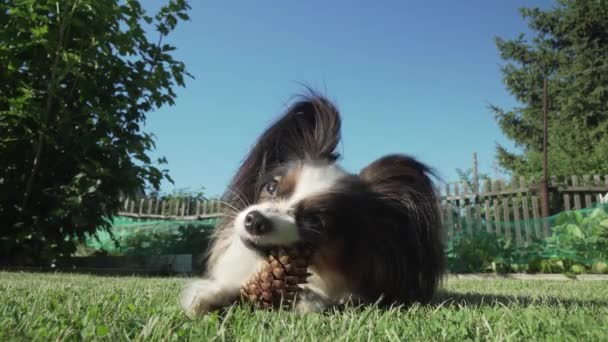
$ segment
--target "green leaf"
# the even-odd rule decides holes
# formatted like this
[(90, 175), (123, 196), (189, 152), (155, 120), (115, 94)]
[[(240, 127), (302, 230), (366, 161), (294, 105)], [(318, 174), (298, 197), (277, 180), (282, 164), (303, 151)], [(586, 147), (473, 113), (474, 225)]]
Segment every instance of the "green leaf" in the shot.
[(568, 224), (567, 226), (566, 224), (566, 233), (577, 238), (583, 239), (585, 236), (581, 229), (576, 225), (572, 224)]
[(44, 35), (48, 32), (48, 27), (46, 26), (38, 26), (40, 27), (35, 27), (31, 29), (32, 34), (36, 37), (38, 38)]

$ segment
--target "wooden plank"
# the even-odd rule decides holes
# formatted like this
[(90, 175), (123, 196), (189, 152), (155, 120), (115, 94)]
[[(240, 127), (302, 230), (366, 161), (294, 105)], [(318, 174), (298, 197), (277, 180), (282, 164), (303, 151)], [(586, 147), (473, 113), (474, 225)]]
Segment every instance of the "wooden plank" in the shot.
[(516, 243), (521, 246), (523, 243), (521, 231), (521, 225), (519, 211), (519, 200), (516, 196), (512, 199), (513, 207), (514, 219), (515, 227)]
[[(601, 176), (597, 174), (593, 176), (593, 185), (596, 186), (601, 186)], [(602, 202), (602, 194), (596, 194), (596, 198), (595, 203), (598, 204)]]
[(567, 193), (565, 193), (563, 194), (564, 210), (569, 211), (571, 210), (571, 204), (570, 195)]
[(127, 211), (128, 211), (129, 204), (129, 200), (127, 197), (124, 202), (124, 209), (122, 210)]
[(585, 199), (585, 208), (591, 208), (593, 206), (593, 202), (592, 195), (590, 193), (586, 193), (584, 197)]
[(155, 203), (154, 214), (158, 214), (159, 212), (159, 203), (161, 202), (160, 199), (157, 198), (155, 201)]
[[(513, 214), (513, 225), (510, 227), (515, 227), (516, 244), (522, 245), (520, 221), (520, 214), (519, 216), (520, 207), (519, 209), (520, 203), (519, 198), (521, 195), (521, 193), (517, 193), (511, 196), (512, 210)], [(514, 190), (520, 189), (520, 181), (518, 178), (512, 177), (510, 187)]]
[(491, 183), (490, 179), (487, 179), (487, 178), (483, 180), (483, 186), (482, 193), (486, 194), (492, 191), (491, 184)]
[(444, 210), (446, 217), (446, 221), (445, 219), (446, 225), (447, 233), (450, 240), (454, 239), (454, 230), (453, 223), (452, 210), (450, 202), (445, 202), (444, 206)]
[(542, 238), (543, 236), (541, 228), (540, 214), (539, 209), (539, 199), (537, 195), (533, 195), (532, 198), (532, 209), (534, 226), (535, 234), (537, 238)]
[[(462, 232), (461, 218), (460, 217), (461, 212), (460, 203), (460, 199), (458, 199), (454, 202), (455, 204), (455, 208), (457, 213), (456, 226), (457, 231), (460, 233)], [(459, 187), (458, 183), (454, 183), (454, 193), (457, 198), (460, 194)]]
[(519, 187), (525, 189), (529, 188), (528, 187), (528, 184), (525, 177), (521, 176), (519, 179)]
[(200, 200), (197, 200), (196, 202), (196, 206), (195, 215), (198, 216), (202, 213), (200, 211), (201, 207), (201, 203)]
[(186, 216), (185, 209), (186, 205), (186, 201), (184, 200), (180, 200), (181, 203), (179, 216)]
[(178, 216), (179, 215), (179, 211), (180, 203), (181, 200), (177, 199), (178, 200), (174, 200), (174, 205), (172, 206), (173, 208), (170, 214), (174, 216)]
[(152, 214), (152, 210), (153, 206), (152, 205), (153, 201), (152, 199), (148, 199), (147, 214)]
[[(509, 208), (508, 197), (504, 196), (503, 195), (502, 199), (503, 219), (504, 224), (503, 229), (503, 234), (507, 239), (511, 239), (510, 212)], [(506, 185), (503, 181), (502, 186), (503, 184), (503, 189)]]
[[(452, 240), (454, 236), (454, 227), (453, 214), (453, 210), (452, 205), (450, 201), (446, 200), (445, 202), (446, 204), (446, 210), (448, 229), (448, 235)], [(451, 185), (447, 184), (445, 186), (446, 196), (450, 196), (450, 186)]]
[[(499, 202), (498, 197), (494, 197), (493, 200), (494, 211), (495, 219), (495, 232), (497, 236), (501, 235), (501, 223), (500, 217)], [(499, 190), (500, 188), (500, 182), (496, 181), (494, 181), (493, 186), (493, 190)]]
[[(574, 206), (576, 210), (578, 210), (582, 209), (580, 194), (579, 193), (575, 193), (574, 196)], [(572, 181), (572, 186), (576, 188), (578, 185), (578, 177), (575, 175), (573, 175), (571, 179)]]
[(528, 244), (532, 242), (532, 226), (530, 222), (529, 207), (529, 203), (528, 205), (529, 198), (525, 194), (522, 198), (522, 205), (524, 224), (526, 243)]
[(521, 188), (519, 184), (519, 179), (513, 177), (509, 186), (511, 189), (513, 191), (517, 193), (521, 193), (520, 190)]
[(208, 200), (206, 200), (203, 202), (202, 215), (206, 215), (208, 212)]
[(145, 200), (142, 198), (141, 200), (140, 198), (139, 205), (139, 209), (138, 211), (140, 215), (143, 213), (143, 209)]
[[(593, 203), (592, 201), (592, 197), (590, 193), (586, 192), (584, 195), (585, 203), (585, 207), (588, 208), (592, 207)], [(590, 175), (584, 175), (583, 178), (584, 185), (590, 185), (591, 181), (591, 179)]]
[(553, 175), (548, 178), (550, 178), (549, 185), (553, 187), (558, 185), (558, 180), (556, 176), (554, 175)]
[(442, 210), (444, 217), (443, 221), (444, 227), (447, 231), (448, 240), (450, 241), (453, 240), (454, 236), (453, 225), (449, 223), (452, 221), (451, 212), (451, 206), (449, 202), (443, 202)]
[[(470, 201), (465, 199), (463, 202), (464, 207), (465, 211), (466, 225), (467, 233), (472, 236), (473, 231), (472, 226), (473, 222), (472, 220), (471, 205)], [(465, 195), (470, 192), (469, 191), (468, 186), (466, 182), (463, 182), (463, 194), (466, 194)]]
[(161, 216), (165, 216), (166, 201), (161, 201), (160, 204), (161, 212)]
[(133, 213), (135, 213), (135, 200), (132, 200), (130, 203), (130, 210), (129, 208), (128, 212)]
[[(502, 196), (500, 199), (502, 206), (502, 220), (503, 224), (502, 229), (502, 235), (509, 239), (511, 238), (511, 226), (509, 208), (509, 201), (507, 196)], [(500, 184), (503, 190), (507, 189), (507, 185), (504, 179), (500, 179)]]
[(465, 203), (465, 213), (466, 217), (467, 233), (470, 235), (474, 234), (473, 233), (473, 218), (471, 210), (471, 204), (469, 203)]
[(586, 186), (582, 185), (579, 185), (575, 186), (560, 186), (556, 188), (560, 192), (574, 193), (579, 192), (590, 192), (595, 193), (597, 192), (602, 193), (608, 190), (608, 186), (601, 185), (599, 186), (592, 186), (594, 185)]
[[(484, 199), (485, 222), (486, 228), (486, 232), (491, 233), (492, 231), (491, 215), (490, 204), (490, 200), (487, 196)], [(483, 188), (482, 192), (486, 193), (490, 191), (490, 183), (488, 179), (484, 179), (483, 184)]]
[[(504, 195), (509, 195), (516, 194), (533, 192), (538, 191), (534, 186), (530, 188), (507, 189), (500, 191), (495, 191), (495, 190), (488, 192), (478, 194), (488, 197), (492, 197)], [(465, 195), (457, 195), (459, 196), (452, 195), (448, 197), (444, 197), (444, 199), (455, 200), (465, 198), (473, 198), (477, 196), (472, 193)]]
[(473, 213), (474, 227), (477, 232), (482, 230), (483, 229), (482, 214), (480, 203), (478, 200), (475, 200), (473, 207)]
[(165, 216), (159, 215), (149, 215), (145, 214), (141, 215), (135, 213), (119, 212), (119, 215), (122, 216), (137, 218), (151, 218), (165, 220), (197, 220), (209, 218), (215, 218), (222, 217), (225, 215), (221, 213), (217, 213), (195, 216), (197, 215), (185, 216), (169, 215)]
[(490, 204), (490, 199), (488, 198), (486, 198), (484, 202), (484, 203), (485, 216), (486, 232), (491, 233), (492, 233), (491, 213)]

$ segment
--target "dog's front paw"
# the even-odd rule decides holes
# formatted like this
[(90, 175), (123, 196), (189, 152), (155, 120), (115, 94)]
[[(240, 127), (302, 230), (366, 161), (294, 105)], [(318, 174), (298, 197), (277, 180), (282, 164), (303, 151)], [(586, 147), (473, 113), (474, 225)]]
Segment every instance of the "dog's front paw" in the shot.
[(238, 295), (238, 291), (230, 290), (211, 280), (198, 280), (189, 284), (182, 293), (181, 301), (181, 305), (188, 317), (193, 318), (218, 309), (228, 306), (234, 302)]
[(298, 294), (294, 307), (295, 311), (299, 313), (321, 313), (329, 307), (329, 299), (325, 296), (320, 293), (319, 292), (305, 286), (304, 286)]

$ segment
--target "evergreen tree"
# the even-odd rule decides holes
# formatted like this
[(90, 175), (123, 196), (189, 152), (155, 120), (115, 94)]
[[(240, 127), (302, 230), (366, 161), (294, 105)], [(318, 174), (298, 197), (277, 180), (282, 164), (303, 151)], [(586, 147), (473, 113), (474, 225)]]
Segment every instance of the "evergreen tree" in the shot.
[(547, 77), (549, 86), (549, 114), (548, 155), (550, 175), (561, 177), (576, 174), (608, 174), (608, 0), (559, 0), (556, 6), (549, 10), (530, 8), (521, 9), (522, 17), (527, 20), (534, 37), (528, 38), (522, 34), (516, 39), (508, 40), (496, 37), (496, 44), (502, 59), (507, 62), (501, 69), (506, 87), (519, 103), (517, 107), (507, 110), (494, 106), (490, 106), (504, 134), (516, 144), (520, 151), (509, 151), (502, 146), (497, 146), (497, 157), (500, 165), (509, 173), (516, 176), (531, 176), (540, 177), (542, 173), (543, 109), (543, 79)]

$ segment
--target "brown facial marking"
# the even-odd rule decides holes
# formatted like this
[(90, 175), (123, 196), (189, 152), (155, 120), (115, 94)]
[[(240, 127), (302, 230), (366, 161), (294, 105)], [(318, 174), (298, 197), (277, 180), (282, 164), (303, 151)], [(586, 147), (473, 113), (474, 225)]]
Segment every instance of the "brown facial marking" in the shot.
[(294, 166), (289, 169), (285, 175), (281, 178), (279, 182), (277, 191), (276, 196), (284, 198), (288, 197), (294, 192), (299, 176), (301, 170), (301, 166)]
[[(260, 201), (266, 201), (270, 200), (274, 198), (286, 198), (290, 196), (294, 192), (299, 176), (301, 169), (301, 165), (297, 164), (288, 168), (283, 174), (275, 176), (271, 181), (267, 183), (263, 185), (260, 195)], [(274, 183), (275, 188), (274, 193), (270, 193), (268, 189), (270, 182)]]

